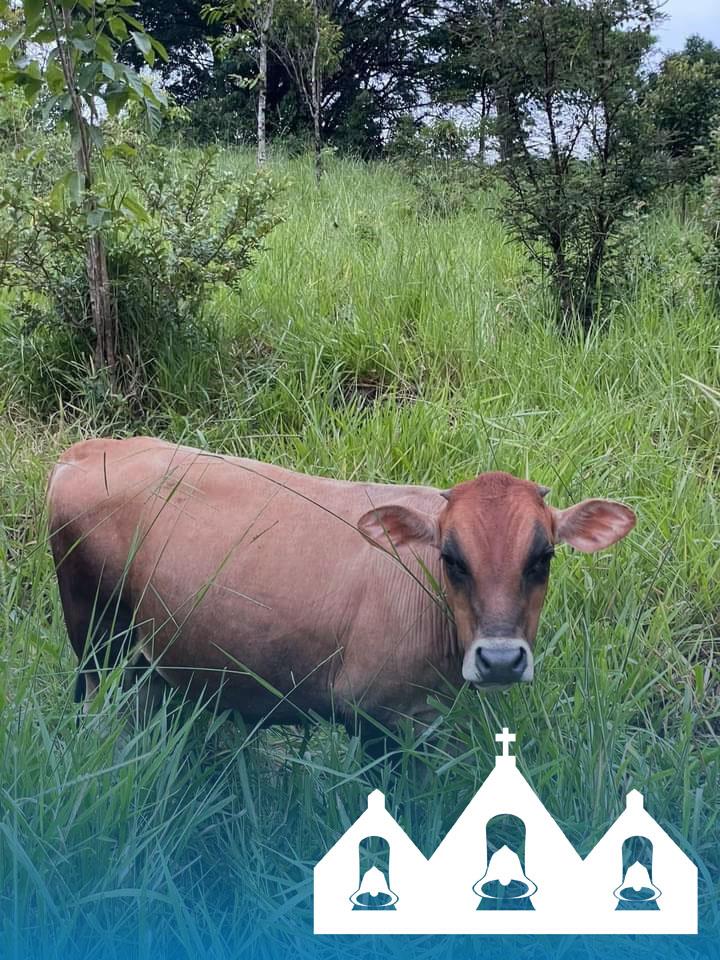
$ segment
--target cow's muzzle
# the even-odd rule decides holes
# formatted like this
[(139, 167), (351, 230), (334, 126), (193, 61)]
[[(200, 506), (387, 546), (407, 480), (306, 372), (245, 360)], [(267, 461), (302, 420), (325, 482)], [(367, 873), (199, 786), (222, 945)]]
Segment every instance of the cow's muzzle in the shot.
[(490, 637), (476, 640), (464, 657), (462, 673), (465, 679), (480, 687), (507, 686), (517, 682), (529, 682), (533, 679), (534, 671), (533, 654), (527, 642), (521, 638), (500, 638)]

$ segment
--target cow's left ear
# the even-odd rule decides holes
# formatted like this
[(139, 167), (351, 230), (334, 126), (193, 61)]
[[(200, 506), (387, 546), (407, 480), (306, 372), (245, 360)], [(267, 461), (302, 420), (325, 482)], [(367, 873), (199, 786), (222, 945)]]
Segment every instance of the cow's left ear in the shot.
[(564, 510), (553, 509), (556, 542), (565, 542), (581, 552), (591, 553), (608, 547), (627, 535), (635, 525), (636, 519), (634, 512), (624, 504), (613, 501), (598, 499), (589, 499)]
[(391, 550), (410, 542), (425, 543), (437, 543), (439, 538), (436, 522), (432, 517), (422, 512), (399, 505), (384, 505), (370, 510), (361, 517), (357, 525), (359, 531), (376, 546)]

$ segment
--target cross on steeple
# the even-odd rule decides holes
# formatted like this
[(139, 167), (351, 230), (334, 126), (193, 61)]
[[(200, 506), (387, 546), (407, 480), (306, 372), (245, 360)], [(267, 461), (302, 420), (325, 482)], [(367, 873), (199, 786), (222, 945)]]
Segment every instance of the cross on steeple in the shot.
[(502, 757), (510, 757), (509, 747), (510, 743), (516, 742), (516, 734), (510, 733), (508, 727), (503, 727), (501, 733), (495, 735), (495, 741), (502, 743), (503, 748)]

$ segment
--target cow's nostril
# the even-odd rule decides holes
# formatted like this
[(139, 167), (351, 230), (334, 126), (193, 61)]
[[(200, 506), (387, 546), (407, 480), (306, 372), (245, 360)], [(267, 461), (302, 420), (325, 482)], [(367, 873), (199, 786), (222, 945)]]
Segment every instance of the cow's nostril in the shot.
[(488, 657), (485, 648), (479, 647), (476, 652), (476, 654), (479, 666), (483, 667), (483, 668), (488, 670), (492, 668), (492, 664), (490, 658)]
[(519, 681), (526, 671), (528, 660), (528, 653), (523, 645), (512, 646), (492, 647), (478, 647), (476, 651), (476, 666), (479, 683), (498, 684), (506, 684)]

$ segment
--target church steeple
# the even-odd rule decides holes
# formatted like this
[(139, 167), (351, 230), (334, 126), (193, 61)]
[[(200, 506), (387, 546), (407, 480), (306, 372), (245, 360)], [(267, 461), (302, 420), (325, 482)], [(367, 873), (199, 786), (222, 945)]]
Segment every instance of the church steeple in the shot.
[(496, 766), (502, 764), (515, 766), (516, 760), (515, 756), (510, 754), (510, 744), (516, 742), (516, 733), (510, 733), (508, 727), (503, 727), (502, 732), (495, 735), (495, 740), (502, 744), (502, 754), (496, 757)]

